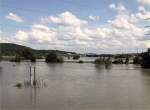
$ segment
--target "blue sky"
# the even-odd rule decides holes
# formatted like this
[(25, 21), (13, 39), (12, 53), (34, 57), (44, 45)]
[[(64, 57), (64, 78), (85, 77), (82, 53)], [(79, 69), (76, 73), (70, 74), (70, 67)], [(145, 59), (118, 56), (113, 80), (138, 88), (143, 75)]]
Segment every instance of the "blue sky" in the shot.
[[(120, 52), (123, 50), (130, 52), (138, 48), (141, 49), (145, 49), (150, 46), (149, 40), (145, 40), (145, 30), (143, 30), (143, 27), (148, 24), (145, 20), (146, 17), (150, 17), (150, 0), (0, 0), (0, 15), (1, 37), (1, 42), (10, 42), (17, 43), (33, 47), (39, 49), (55, 49), (72, 51), (83, 52), (105, 53)], [(129, 44), (133, 44), (130, 46), (123, 46), (124, 40), (128, 44), (128, 41), (132, 41)], [(131, 33), (138, 30), (138, 35)], [(37, 37), (34, 33), (41, 35)], [(126, 35), (127, 31), (131, 36)]]

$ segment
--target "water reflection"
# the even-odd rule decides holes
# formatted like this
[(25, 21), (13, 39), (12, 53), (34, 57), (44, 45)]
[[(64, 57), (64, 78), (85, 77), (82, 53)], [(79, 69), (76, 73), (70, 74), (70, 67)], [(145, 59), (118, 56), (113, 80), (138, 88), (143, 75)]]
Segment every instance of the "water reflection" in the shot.
[(141, 70), (142, 75), (144, 75), (150, 77), (150, 69), (145, 69), (141, 68), (140, 70)]
[(31, 104), (36, 104), (37, 91), (37, 88), (35, 87), (31, 87), (29, 88), (30, 90), (30, 98)]
[(110, 70), (112, 68), (112, 64), (105, 64), (105, 68), (108, 70)]
[(2, 77), (3, 71), (2, 73), (3, 67), (0, 66), (0, 80)]

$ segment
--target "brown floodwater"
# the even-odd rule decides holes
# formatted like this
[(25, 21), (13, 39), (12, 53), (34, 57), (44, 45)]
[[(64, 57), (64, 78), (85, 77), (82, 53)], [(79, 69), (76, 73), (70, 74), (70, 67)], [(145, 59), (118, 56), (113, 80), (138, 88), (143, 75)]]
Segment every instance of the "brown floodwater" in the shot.
[[(43, 62), (38, 62), (34, 64), (27, 62), (18, 63), (6, 62), (0, 62), (0, 109), (3, 110), (150, 110), (150, 69), (141, 69), (139, 65), (131, 65), (133, 64), (125, 65), (113, 65), (106, 67), (101, 65), (101, 66), (96, 65), (89, 63), (80, 64), (76, 63), (51, 64)], [(29, 66), (36, 66), (36, 78), (46, 83), (47, 86), (43, 87), (25, 87), (19, 88), (13, 86), (18, 83), (22, 83), (29, 79)]]

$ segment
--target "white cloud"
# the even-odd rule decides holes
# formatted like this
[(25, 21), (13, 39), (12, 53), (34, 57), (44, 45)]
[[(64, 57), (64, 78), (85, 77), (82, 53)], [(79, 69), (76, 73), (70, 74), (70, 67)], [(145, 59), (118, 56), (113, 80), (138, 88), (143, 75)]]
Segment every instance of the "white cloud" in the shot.
[[(137, 26), (137, 22), (140, 22), (140, 17), (136, 16), (139, 14), (146, 15), (146, 13), (149, 13), (145, 8), (139, 7), (139, 11), (140, 12), (135, 13), (131, 13), (122, 5), (123, 6), (119, 5), (112, 4), (114, 5), (109, 6), (117, 11), (117, 15), (114, 20), (110, 20), (105, 28), (96, 27), (92, 27), (84, 20), (79, 19), (78, 17), (74, 15), (70, 12), (65, 12), (60, 14), (56, 16), (50, 16), (42, 18), (44, 23), (45, 21), (46, 23), (47, 24), (36, 24), (32, 25), (30, 30), (28, 31), (24, 31), (20, 30), (16, 33), (15, 37), (22, 40), (27, 40), (30, 42), (36, 43), (40, 43), (40, 45), (45, 45), (46, 50), (48, 46), (52, 48), (50, 49), (64, 49), (69, 51), (88, 52), (109, 52), (111, 53), (121, 49), (139, 48), (144, 47), (144, 48), (148, 47), (150, 42), (146, 40), (145, 41), (144, 35), (145, 33), (144, 28), (141, 28)], [(56, 26), (52, 28), (47, 23), (51, 23), (56, 24)]]
[(29, 36), (31, 36), (31, 39), (34, 40), (38, 41), (39, 42), (50, 42), (55, 39), (55, 37), (57, 33), (56, 34), (55, 29), (50, 28), (44, 25), (42, 25), (36, 24), (32, 26), (31, 32), (29, 32)]
[(137, 0), (140, 4), (145, 5), (146, 5), (150, 6), (150, 0)]
[(89, 18), (90, 20), (94, 21), (98, 21), (100, 19), (99, 16), (94, 16), (90, 15)]
[(117, 5), (113, 3), (109, 5), (109, 8), (117, 11), (121, 13), (124, 12), (128, 11), (127, 10), (122, 4), (117, 4)]
[(66, 11), (66, 12), (60, 14), (56, 16), (50, 16), (41, 18), (42, 23), (52, 23), (60, 25), (75, 26), (79, 26), (89, 23), (87, 21), (83, 20), (81, 20), (70, 12)]
[(10, 13), (6, 16), (5, 17), (5, 18), (16, 22), (21, 23), (25, 21), (20, 17), (14, 13)]
[(22, 41), (24, 41), (28, 40), (28, 33), (25, 32), (21, 30), (18, 30), (15, 36), (15, 39)]
[(116, 5), (113, 3), (109, 5), (109, 8), (114, 9), (116, 8)]
[(140, 6), (139, 8), (138, 6), (139, 11), (140, 12), (136, 13), (136, 17), (139, 19), (143, 19), (144, 20), (148, 18), (150, 18), (150, 11), (147, 11), (144, 7)]

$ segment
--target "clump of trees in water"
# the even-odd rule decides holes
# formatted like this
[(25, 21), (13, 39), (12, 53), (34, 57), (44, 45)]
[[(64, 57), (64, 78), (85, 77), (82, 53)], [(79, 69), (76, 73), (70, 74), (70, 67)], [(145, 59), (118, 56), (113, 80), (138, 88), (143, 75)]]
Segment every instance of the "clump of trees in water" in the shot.
[(16, 55), (15, 58), (10, 60), (12, 62), (21, 62), (21, 58), (22, 59), (20, 55)]
[(20, 62), (22, 60), (30, 60), (32, 62), (36, 62), (36, 58), (32, 51), (29, 49), (24, 49), (22, 52), (14, 56), (16, 57), (12, 59), (9, 61), (16, 62)]
[(80, 57), (80, 55), (76, 54), (74, 56), (73, 54), (73, 59), (76, 60), (78, 60)]
[(2, 56), (0, 54), (0, 62), (2, 60)]
[(30, 49), (26, 49), (22, 52), (21, 56), (27, 60), (30, 60), (32, 62), (36, 62), (36, 58), (32, 51)]
[(114, 64), (129, 64), (130, 62), (130, 56), (125, 55), (127, 56), (124, 58), (120, 58), (120, 56), (118, 57), (110, 58), (112, 57), (104, 58), (99, 58), (94, 61), (95, 64), (107, 64), (108, 65), (113, 63)]
[(111, 59), (110, 58), (104, 59), (106, 58), (99, 58), (95, 60), (94, 63), (97, 64), (104, 64), (108, 65), (112, 63)]
[(81, 64), (85, 62), (81, 60), (79, 60), (79, 61), (77, 62)]
[(48, 63), (63, 63), (63, 61), (64, 61), (62, 57), (58, 57), (58, 56), (55, 51), (53, 51), (49, 53), (46, 57), (45, 61)]
[(141, 54), (142, 60), (141, 66), (144, 68), (150, 68), (150, 49), (149, 47), (148, 51)]
[(115, 59), (113, 62), (113, 64), (123, 64), (123, 62), (124, 64), (123, 59), (119, 58), (120, 59)]
[(104, 59), (99, 58), (95, 60), (94, 63), (97, 64), (104, 64)]
[(140, 55), (138, 55), (134, 57), (133, 60), (133, 64), (141, 64), (142, 60)]

